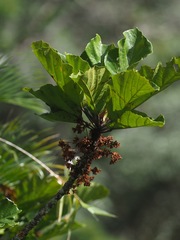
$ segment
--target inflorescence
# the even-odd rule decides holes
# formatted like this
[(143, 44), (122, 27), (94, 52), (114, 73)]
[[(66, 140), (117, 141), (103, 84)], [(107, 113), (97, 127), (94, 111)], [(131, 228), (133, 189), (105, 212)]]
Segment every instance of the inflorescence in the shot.
[(74, 186), (74, 188), (80, 185), (80, 184), (84, 184), (84, 186), (89, 186), (91, 181), (94, 179), (94, 175), (98, 174), (101, 170), (96, 167), (92, 167), (92, 163), (96, 160), (103, 158), (110, 158), (110, 164), (114, 164), (121, 159), (121, 155), (117, 152), (112, 149), (120, 147), (120, 142), (114, 141), (112, 136), (103, 136), (101, 130), (97, 134), (93, 133), (96, 131), (97, 125), (93, 128), (89, 128), (87, 123), (83, 121), (79, 121), (76, 126), (73, 130), (75, 134), (80, 134), (85, 131), (88, 127), (90, 130), (88, 136), (81, 137), (75, 136), (73, 140), (73, 147), (67, 142), (63, 140), (59, 140), (59, 145), (62, 150), (62, 156), (65, 160), (66, 166), (70, 171), (70, 176), (76, 179)]

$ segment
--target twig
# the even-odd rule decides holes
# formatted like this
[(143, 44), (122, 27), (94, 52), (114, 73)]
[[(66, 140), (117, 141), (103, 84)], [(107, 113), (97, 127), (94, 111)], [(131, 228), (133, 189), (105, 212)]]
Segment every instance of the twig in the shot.
[(42, 219), (45, 215), (49, 213), (49, 212), (63, 196), (69, 193), (70, 189), (73, 187), (74, 181), (77, 179), (71, 177), (51, 200), (43, 207), (29, 223), (11, 240), (23, 240), (28, 235), (29, 231), (31, 231)]
[(49, 212), (57, 203), (64, 195), (69, 194), (70, 190), (73, 189), (74, 184), (78, 177), (82, 175), (83, 170), (86, 166), (88, 164), (87, 159), (87, 158), (91, 157), (91, 154), (93, 154), (94, 148), (94, 146), (92, 146), (92, 152), (87, 154), (87, 153), (82, 156), (79, 164), (75, 165), (74, 173), (67, 181), (63, 186), (52, 199), (50, 199), (48, 203), (42, 208), (30, 222), (18, 233), (16, 235), (12, 240), (22, 240), (28, 235), (29, 231), (33, 229), (42, 219), (45, 215), (49, 213)]

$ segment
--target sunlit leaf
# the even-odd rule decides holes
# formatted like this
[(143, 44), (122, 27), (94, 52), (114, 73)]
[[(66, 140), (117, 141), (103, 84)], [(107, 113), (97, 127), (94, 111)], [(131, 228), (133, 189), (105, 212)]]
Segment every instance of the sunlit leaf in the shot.
[(84, 101), (84, 105), (86, 105), (86, 104), (93, 108), (95, 112), (100, 112), (103, 108), (106, 103), (109, 93), (109, 85), (107, 84), (109, 80), (109, 74), (106, 70), (105, 68), (96, 66), (92, 68), (87, 71), (79, 78), (78, 83), (82, 88), (85, 94)]
[(69, 64), (73, 67), (73, 73), (76, 74), (79, 72), (83, 72), (87, 71), (90, 67), (87, 61), (83, 60), (81, 57), (70, 54), (66, 54), (66, 59)]
[(105, 57), (105, 65), (107, 69), (110, 73), (114, 75), (120, 72), (120, 67), (118, 59), (119, 59), (118, 50), (118, 48), (113, 48), (115, 49), (110, 50)]
[(62, 88), (67, 82), (71, 80), (69, 77), (72, 71), (72, 66), (71, 66), (65, 62), (63, 60), (61, 56), (58, 52), (58, 51), (52, 48), (48, 43), (42, 41), (38, 41), (33, 43), (32, 44), (32, 48), (34, 53), (37, 57), (43, 66), (50, 75), (58, 85)]
[(165, 123), (164, 118), (161, 114), (157, 119), (153, 119), (149, 117), (145, 114), (138, 111), (132, 110), (134, 111), (125, 111), (121, 116), (121, 113), (118, 119), (118, 113), (119, 112), (113, 113), (117, 116), (116, 117), (117, 120), (112, 123), (111, 126), (113, 129), (124, 128), (131, 128), (147, 126), (154, 126), (163, 127)]
[(166, 66), (162, 66), (162, 64), (158, 64), (154, 71), (154, 74), (152, 79), (149, 79), (153, 82), (158, 86), (160, 87), (160, 91), (164, 90), (166, 88), (173, 83), (178, 80), (180, 80), (180, 69), (178, 68), (176, 68), (175, 64), (178, 59), (177, 57), (175, 61), (175, 59), (173, 59), (169, 62), (166, 63)]
[[(141, 97), (147, 94), (151, 94), (158, 90), (158, 87), (154, 88), (146, 78), (140, 75), (137, 71), (133, 70), (130, 70), (125, 72), (117, 74), (112, 76), (112, 85), (111, 89), (112, 103), (113, 111), (116, 110), (120, 110), (127, 109), (129, 110), (134, 109), (134, 102), (137, 100), (141, 101)], [(143, 102), (143, 98), (142, 97), (142, 102)]]
[(105, 61), (105, 65), (109, 71), (113, 74), (115, 74), (119, 72), (125, 71), (129, 68), (132, 68), (136, 66), (141, 59), (145, 58), (148, 54), (152, 53), (152, 46), (150, 42), (143, 36), (142, 32), (135, 28), (136, 29), (131, 29), (124, 32), (124, 38), (118, 41), (118, 48), (114, 49), (111, 50), (107, 55)]
[[(142, 32), (135, 28), (136, 29), (131, 29), (124, 32), (123, 34), (126, 37), (118, 42), (119, 52), (119, 61), (120, 67), (122, 64), (121, 71), (125, 70), (129, 67), (134, 67), (141, 59), (145, 58), (148, 54), (152, 53), (152, 45), (147, 38), (143, 36)], [(127, 61), (127, 65), (122, 63), (126, 63)]]
[(102, 47), (101, 37), (97, 34), (96, 33), (96, 37), (92, 39), (91, 40), (87, 45), (85, 49), (85, 51), (82, 55), (82, 57), (86, 60), (88, 60), (89, 59), (91, 64), (94, 65), (100, 63), (101, 63), (101, 59)]
[(142, 98), (143, 101), (138, 101), (134, 102), (134, 106), (136, 107), (140, 105), (140, 104), (159, 92), (163, 91), (165, 89), (173, 83), (179, 80), (180, 80), (180, 62), (179, 64), (180, 58), (173, 58), (172, 60), (166, 63), (166, 66), (163, 66), (160, 62), (155, 69), (153, 69), (148, 66), (142, 66), (139, 72), (142, 76), (144, 76), (148, 79), (151, 84), (154, 84), (159, 87), (159, 90), (158, 91), (153, 93), (154, 94), (148, 94)]
[(90, 65), (93, 66), (95, 65), (104, 66), (104, 59), (105, 57), (108, 53), (110, 49), (114, 49), (115, 48), (114, 44), (108, 45), (102, 44), (101, 39), (101, 38), (97, 33), (96, 36), (93, 38), (91, 40), (87, 45), (84, 51), (81, 55), (82, 58), (88, 62), (89, 62)]

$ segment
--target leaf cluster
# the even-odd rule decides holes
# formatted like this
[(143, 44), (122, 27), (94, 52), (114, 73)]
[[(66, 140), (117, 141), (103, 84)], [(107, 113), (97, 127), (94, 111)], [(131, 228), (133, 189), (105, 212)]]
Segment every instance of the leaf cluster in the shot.
[[(33, 51), (39, 60), (55, 82), (55, 85), (49, 84), (42, 86), (39, 90), (35, 91), (29, 88), (25, 89), (44, 102), (50, 107), (50, 111), (41, 115), (44, 119), (55, 121), (71, 122), (75, 123), (82, 118), (84, 113), (88, 119), (96, 124), (97, 119), (102, 113), (106, 113), (101, 121), (108, 120), (105, 125), (111, 130), (147, 126), (157, 126), (162, 127), (164, 124), (164, 119), (161, 114), (155, 119), (153, 119), (143, 112), (138, 111), (137, 108), (147, 100), (153, 96), (160, 92), (179, 79), (180, 75), (179, 64), (179, 58), (174, 58), (164, 66), (160, 63), (153, 69), (148, 66), (142, 66), (138, 69), (135, 68), (139, 63), (143, 59), (152, 52), (152, 44), (137, 28), (124, 31), (124, 37), (118, 41), (116, 47), (114, 44), (108, 45), (102, 43), (101, 38), (98, 34), (89, 42), (80, 56), (67, 53), (63, 54), (52, 48), (48, 43), (41, 41), (34, 42), (32, 45)], [(83, 109), (88, 109), (89, 115)], [(90, 120), (89, 114), (93, 116)]]

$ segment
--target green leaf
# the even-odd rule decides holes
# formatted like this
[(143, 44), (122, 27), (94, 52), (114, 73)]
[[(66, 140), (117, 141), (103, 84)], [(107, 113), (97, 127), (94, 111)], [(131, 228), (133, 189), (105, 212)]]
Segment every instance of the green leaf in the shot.
[[(54, 195), (55, 195), (57, 191), (61, 188), (61, 185), (56, 182), (58, 181), (54, 178), (49, 178), (47, 177), (43, 179), (41, 179), (36, 175), (32, 176), (34, 177), (24, 179), (19, 185), (19, 187), (17, 190), (18, 205), (24, 212), (26, 209), (28, 205), (32, 212), (39, 208), (39, 203), (43, 204)], [(31, 192), (28, 191), (31, 189)]]
[(93, 216), (98, 215), (110, 217), (117, 217), (113, 214), (109, 213), (106, 211), (90, 205), (86, 203), (93, 201), (107, 197), (109, 195), (109, 191), (107, 188), (100, 184), (96, 183), (92, 183), (88, 188), (83, 186), (78, 187), (77, 192), (79, 203), (80, 201), (81, 206), (91, 213)]
[[(50, 113), (43, 114), (41, 115), (42, 117), (52, 121), (52, 120), (57, 121), (63, 121), (72, 122), (76, 121), (79, 116), (80, 112), (80, 104), (82, 97), (82, 95), (78, 94), (73, 94), (73, 96), (70, 100), (69, 95), (66, 95), (70, 89), (71, 92), (72, 88), (71, 87), (67, 88), (69, 86), (66, 86), (67, 90), (66, 92), (65, 92), (57, 86), (54, 86), (50, 84), (45, 84), (47, 85), (42, 86), (39, 90), (35, 91), (29, 88), (24, 89), (29, 92), (35, 96), (43, 101), (50, 107), (51, 111)], [(73, 82), (73, 86), (79, 86)], [(73, 98), (74, 102), (71, 99)], [(76, 100), (77, 104), (75, 102)], [(79, 102), (79, 107), (78, 105)]]
[(67, 112), (63, 111), (56, 111), (58, 112), (53, 112), (41, 114), (40, 117), (41, 117), (46, 120), (54, 122), (57, 121), (63, 122), (76, 123), (77, 121), (77, 117), (75, 115), (71, 115)]
[(91, 40), (87, 45), (85, 49), (85, 52), (81, 55), (85, 60), (87, 60), (85, 59), (90, 60), (90, 64), (93, 65), (100, 63), (101, 63), (101, 59), (102, 47), (101, 37), (97, 34), (96, 34), (95, 38), (91, 39)]
[(127, 62), (127, 65), (122, 66), (122, 67), (121, 71), (125, 70), (129, 67), (134, 67), (141, 59), (145, 58), (148, 54), (152, 53), (152, 45), (148, 39), (143, 36), (142, 32), (135, 28), (136, 29), (131, 29), (123, 33), (125, 37), (124, 39), (119, 41), (118, 43), (119, 51), (119, 60), (120, 65)]
[(84, 98), (84, 105), (89, 105), (94, 111), (98, 113), (103, 109), (109, 94), (109, 85), (107, 84), (109, 80), (109, 74), (107, 70), (106, 72), (106, 69), (102, 67), (94, 66), (96, 67), (91, 68), (79, 77), (78, 83), (81, 87), (82, 88), (84, 93), (85, 93)]
[(106, 211), (90, 205), (85, 203), (82, 201), (80, 201), (81, 206), (91, 213), (93, 216), (97, 215), (111, 217), (115, 218), (116, 216), (116, 215), (109, 213)]
[(127, 69), (135, 67), (139, 62), (141, 60), (147, 56), (148, 54), (152, 53), (152, 44), (143, 36), (142, 32), (135, 28), (136, 29), (131, 29), (126, 31), (123, 33), (124, 37), (124, 38), (118, 41), (118, 49), (113, 49), (109, 51), (105, 59), (105, 65), (109, 71), (113, 74), (120, 73), (118, 72), (126, 71)]
[(78, 74), (80, 72), (86, 72), (90, 67), (89, 63), (81, 58), (81, 57), (70, 54), (66, 54), (66, 59), (70, 66), (71, 65), (73, 68), (73, 72), (74, 74)]
[[(69, 82), (65, 85), (63, 90), (66, 95), (66, 99), (68, 99), (72, 101), (72, 104), (68, 106), (70, 107), (71, 105), (71, 107), (76, 104), (77, 107), (75, 108), (79, 108), (81, 107), (84, 96), (84, 94), (81, 88), (77, 83), (78, 82), (74, 81), (71, 77), (71, 81)], [(74, 110), (75, 112), (75, 109)]]
[(90, 42), (87, 45), (84, 52), (81, 55), (82, 58), (88, 62), (89, 62), (90, 66), (98, 65), (103, 66), (104, 66), (104, 59), (107, 54), (111, 48), (112, 49), (115, 48), (114, 44), (108, 45), (102, 44), (101, 39), (101, 38), (97, 33), (94, 39), (93, 37)]
[[(149, 117), (144, 113), (138, 111), (132, 110), (134, 111), (126, 111), (121, 115), (122, 114), (117, 112), (113, 114), (115, 114), (117, 120), (110, 125), (113, 129), (119, 129), (140, 127), (147, 126), (154, 126), (163, 127), (165, 123), (164, 118), (161, 114), (157, 119), (153, 119)], [(119, 119), (118, 117), (119, 114)]]
[(149, 80), (152, 81), (154, 73), (154, 68), (153, 70), (150, 66), (144, 65), (145, 66), (141, 66), (140, 70), (138, 72), (143, 76)]
[(176, 68), (175, 64), (178, 63), (178, 59), (180, 62), (180, 58), (174, 58), (169, 62), (167, 62), (165, 68), (160, 62), (157, 66), (154, 71), (154, 74), (152, 79), (150, 80), (153, 82), (158, 86), (160, 87), (160, 91), (162, 91), (163, 90), (176, 81), (180, 79), (180, 69), (178, 68)]
[(107, 197), (109, 194), (109, 190), (104, 186), (98, 183), (96, 183), (92, 182), (90, 186), (88, 188), (83, 186), (78, 187), (77, 192), (78, 197), (82, 200), (82, 201), (87, 203), (88, 202), (93, 201)]
[(19, 210), (16, 204), (10, 200), (6, 198), (0, 200), (0, 228), (3, 228), (12, 227), (18, 224), (16, 221), (19, 213), (22, 211), (20, 210)]
[(139, 72), (142, 76), (144, 76), (149, 80), (152, 85), (154, 85), (154, 84), (159, 87), (159, 90), (158, 91), (153, 93), (154, 94), (147, 94), (147, 95), (143, 97), (142, 101), (138, 102), (134, 102), (134, 106), (138, 106), (143, 102), (144, 102), (151, 97), (156, 94), (162, 91), (172, 84), (180, 79), (180, 58), (173, 58), (171, 61), (167, 62), (165, 66), (161, 66), (163, 65), (160, 63), (157, 65), (155, 69), (152, 69), (148, 66), (142, 66)]
[(120, 68), (118, 58), (119, 60), (118, 48), (113, 48), (115, 49), (110, 50), (105, 57), (105, 58), (104, 62), (107, 69), (110, 73), (114, 75), (120, 72)]
[(69, 81), (71, 81), (70, 76), (72, 72), (72, 66), (71, 66), (65, 62), (64, 61), (61, 54), (59, 54), (57, 50), (53, 49), (48, 43), (42, 41), (38, 41), (33, 43), (32, 44), (32, 48), (34, 53), (37, 57), (38, 59), (46, 70), (54, 80), (61, 88)]
[[(159, 89), (155, 83), (150, 81), (136, 71), (134, 70), (129, 70), (112, 76), (112, 80), (111, 93), (112, 98), (108, 106), (108, 115), (111, 121), (110, 127), (114, 129), (119, 128), (130, 128), (146, 126), (157, 126), (162, 127), (164, 124), (164, 118), (160, 117), (154, 120), (149, 117), (145, 114), (137, 111), (133, 111), (136, 107), (146, 101), (147, 97), (151, 96), (159, 91)], [(147, 72), (149, 73), (144, 76), (150, 75), (150, 71)]]
[[(147, 94), (152, 94), (159, 89), (153, 87), (147, 79), (139, 74), (136, 70), (128, 70), (128, 71), (117, 74), (112, 76), (111, 96), (112, 98), (112, 109), (110, 109), (110, 111), (121, 110), (129, 110), (134, 109), (134, 102), (138, 100), (140, 102), (144, 102), (143, 96)], [(142, 101), (141, 100), (142, 97)]]

